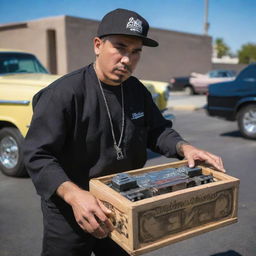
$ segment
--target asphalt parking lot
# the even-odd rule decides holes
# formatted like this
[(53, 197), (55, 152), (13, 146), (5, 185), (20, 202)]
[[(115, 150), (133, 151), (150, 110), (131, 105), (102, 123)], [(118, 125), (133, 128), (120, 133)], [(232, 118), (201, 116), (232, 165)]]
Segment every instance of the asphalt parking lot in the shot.
[[(238, 223), (188, 239), (146, 254), (144, 256), (168, 256), (172, 255), (183, 256), (256, 256), (256, 224), (255, 220), (256, 212), (256, 203), (255, 199), (256, 189), (256, 179), (255, 162), (256, 142), (251, 140), (244, 139), (238, 131), (237, 127), (235, 122), (228, 122), (220, 119), (208, 117), (200, 106), (204, 106), (205, 96), (201, 95), (192, 96), (178, 95), (172, 94), (168, 104), (170, 107), (170, 112), (176, 116), (174, 124), (174, 128), (181, 133), (183, 137), (194, 145), (221, 156), (229, 174), (240, 179), (240, 187), (238, 211)], [(0, 256), (33, 256), (40, 255), (42, 232), (42, 228), (40, 206), (40, 201), (29, 178), (20, 179), (7, 177), (0, 173)], [(148, 153), (149, 158), (147, 165), (154, 165), (171, 161), (175, 161), (177, 159), (168, 159), (151, 152)], [(182, 100), (187, 106), (194, 106), (196, 110), (187, 108), (182, 109), (177, 107)]]

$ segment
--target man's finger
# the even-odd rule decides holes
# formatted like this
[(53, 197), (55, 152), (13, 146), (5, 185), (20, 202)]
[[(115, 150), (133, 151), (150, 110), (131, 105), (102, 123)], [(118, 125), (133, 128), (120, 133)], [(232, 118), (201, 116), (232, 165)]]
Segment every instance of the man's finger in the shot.
[(103, 238), (107, 236), (109, 232), (106, 229), (103, 224), (103, 222), (101, 222), (97, 216), (93, 215), (92, 214), (88, 220), (88, 226), (90, 230), (92, 230), (91, 234), (96, 237), (99, 238)]
[(191, 169), (192, 168), (195, 166), (195, 161), (192, 156), (189, 156), (187, 157), (188, 165)]
[(77, 222), (78, 224), (81, 228), (82, 229), (86, 232), (91, 233), (93, 232), (93, 230), (88, 221), (86, 217), (82, 217), (78, 219)]
[(221, 158), (212, 154), (206, 152), (206, 156), (204, 160), (208, 163), (210, 164), (218, 170), (222, 172), (226, 172), (224, 168), (224, 166)]
[(113, 216), (113, 215), (112, 211), (107, 208), (99, 199), (97, 199), (100, 207), (106, 215), (108, 218), (107, 217), (105, 221), (103, 221), (107, 228), (109, 232), (113, 231), (114, 229), (114, 227), (112, 223), (109, 218)]

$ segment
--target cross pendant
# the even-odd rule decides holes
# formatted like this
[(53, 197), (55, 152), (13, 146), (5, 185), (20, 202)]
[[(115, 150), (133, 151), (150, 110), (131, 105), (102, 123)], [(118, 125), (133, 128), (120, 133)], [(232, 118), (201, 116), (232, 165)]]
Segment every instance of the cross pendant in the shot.
[(124, 159), (124, 156), (121, 148), (116, 145), (115, 144), (115, 148), (117, 156), (117, 160), (120, 160)]

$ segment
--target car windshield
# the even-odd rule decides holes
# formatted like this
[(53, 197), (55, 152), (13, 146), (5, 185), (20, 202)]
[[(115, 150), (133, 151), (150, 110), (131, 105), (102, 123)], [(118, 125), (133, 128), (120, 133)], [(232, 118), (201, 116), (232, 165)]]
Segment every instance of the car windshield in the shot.
[(232, 77), (236, 75), (236, 72), (232, 70), (216, 70), (208, 72), (209, 77), (214, 78), (228, 77)]
[(0, 75), (9, 74), (16, 73), (14, 74), (21, 73), (48, 73), (48, 72), (37, 59), (34, 55), (25, 53), (18, 53), (0, 52)]

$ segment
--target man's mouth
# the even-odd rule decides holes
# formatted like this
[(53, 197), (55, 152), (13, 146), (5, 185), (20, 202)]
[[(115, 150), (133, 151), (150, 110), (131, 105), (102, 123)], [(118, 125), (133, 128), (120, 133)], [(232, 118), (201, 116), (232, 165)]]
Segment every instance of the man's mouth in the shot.
[(126, 74), (130, 72), (129, 71), (125, 69), (117, 69), (116, 71), (120, 73)]
[(115, 71), (117, 71), (123, 74), (131, 73), (132, 71), (131, 70), (128, 66), (126, 67), (119, 67), (115, 68)]

